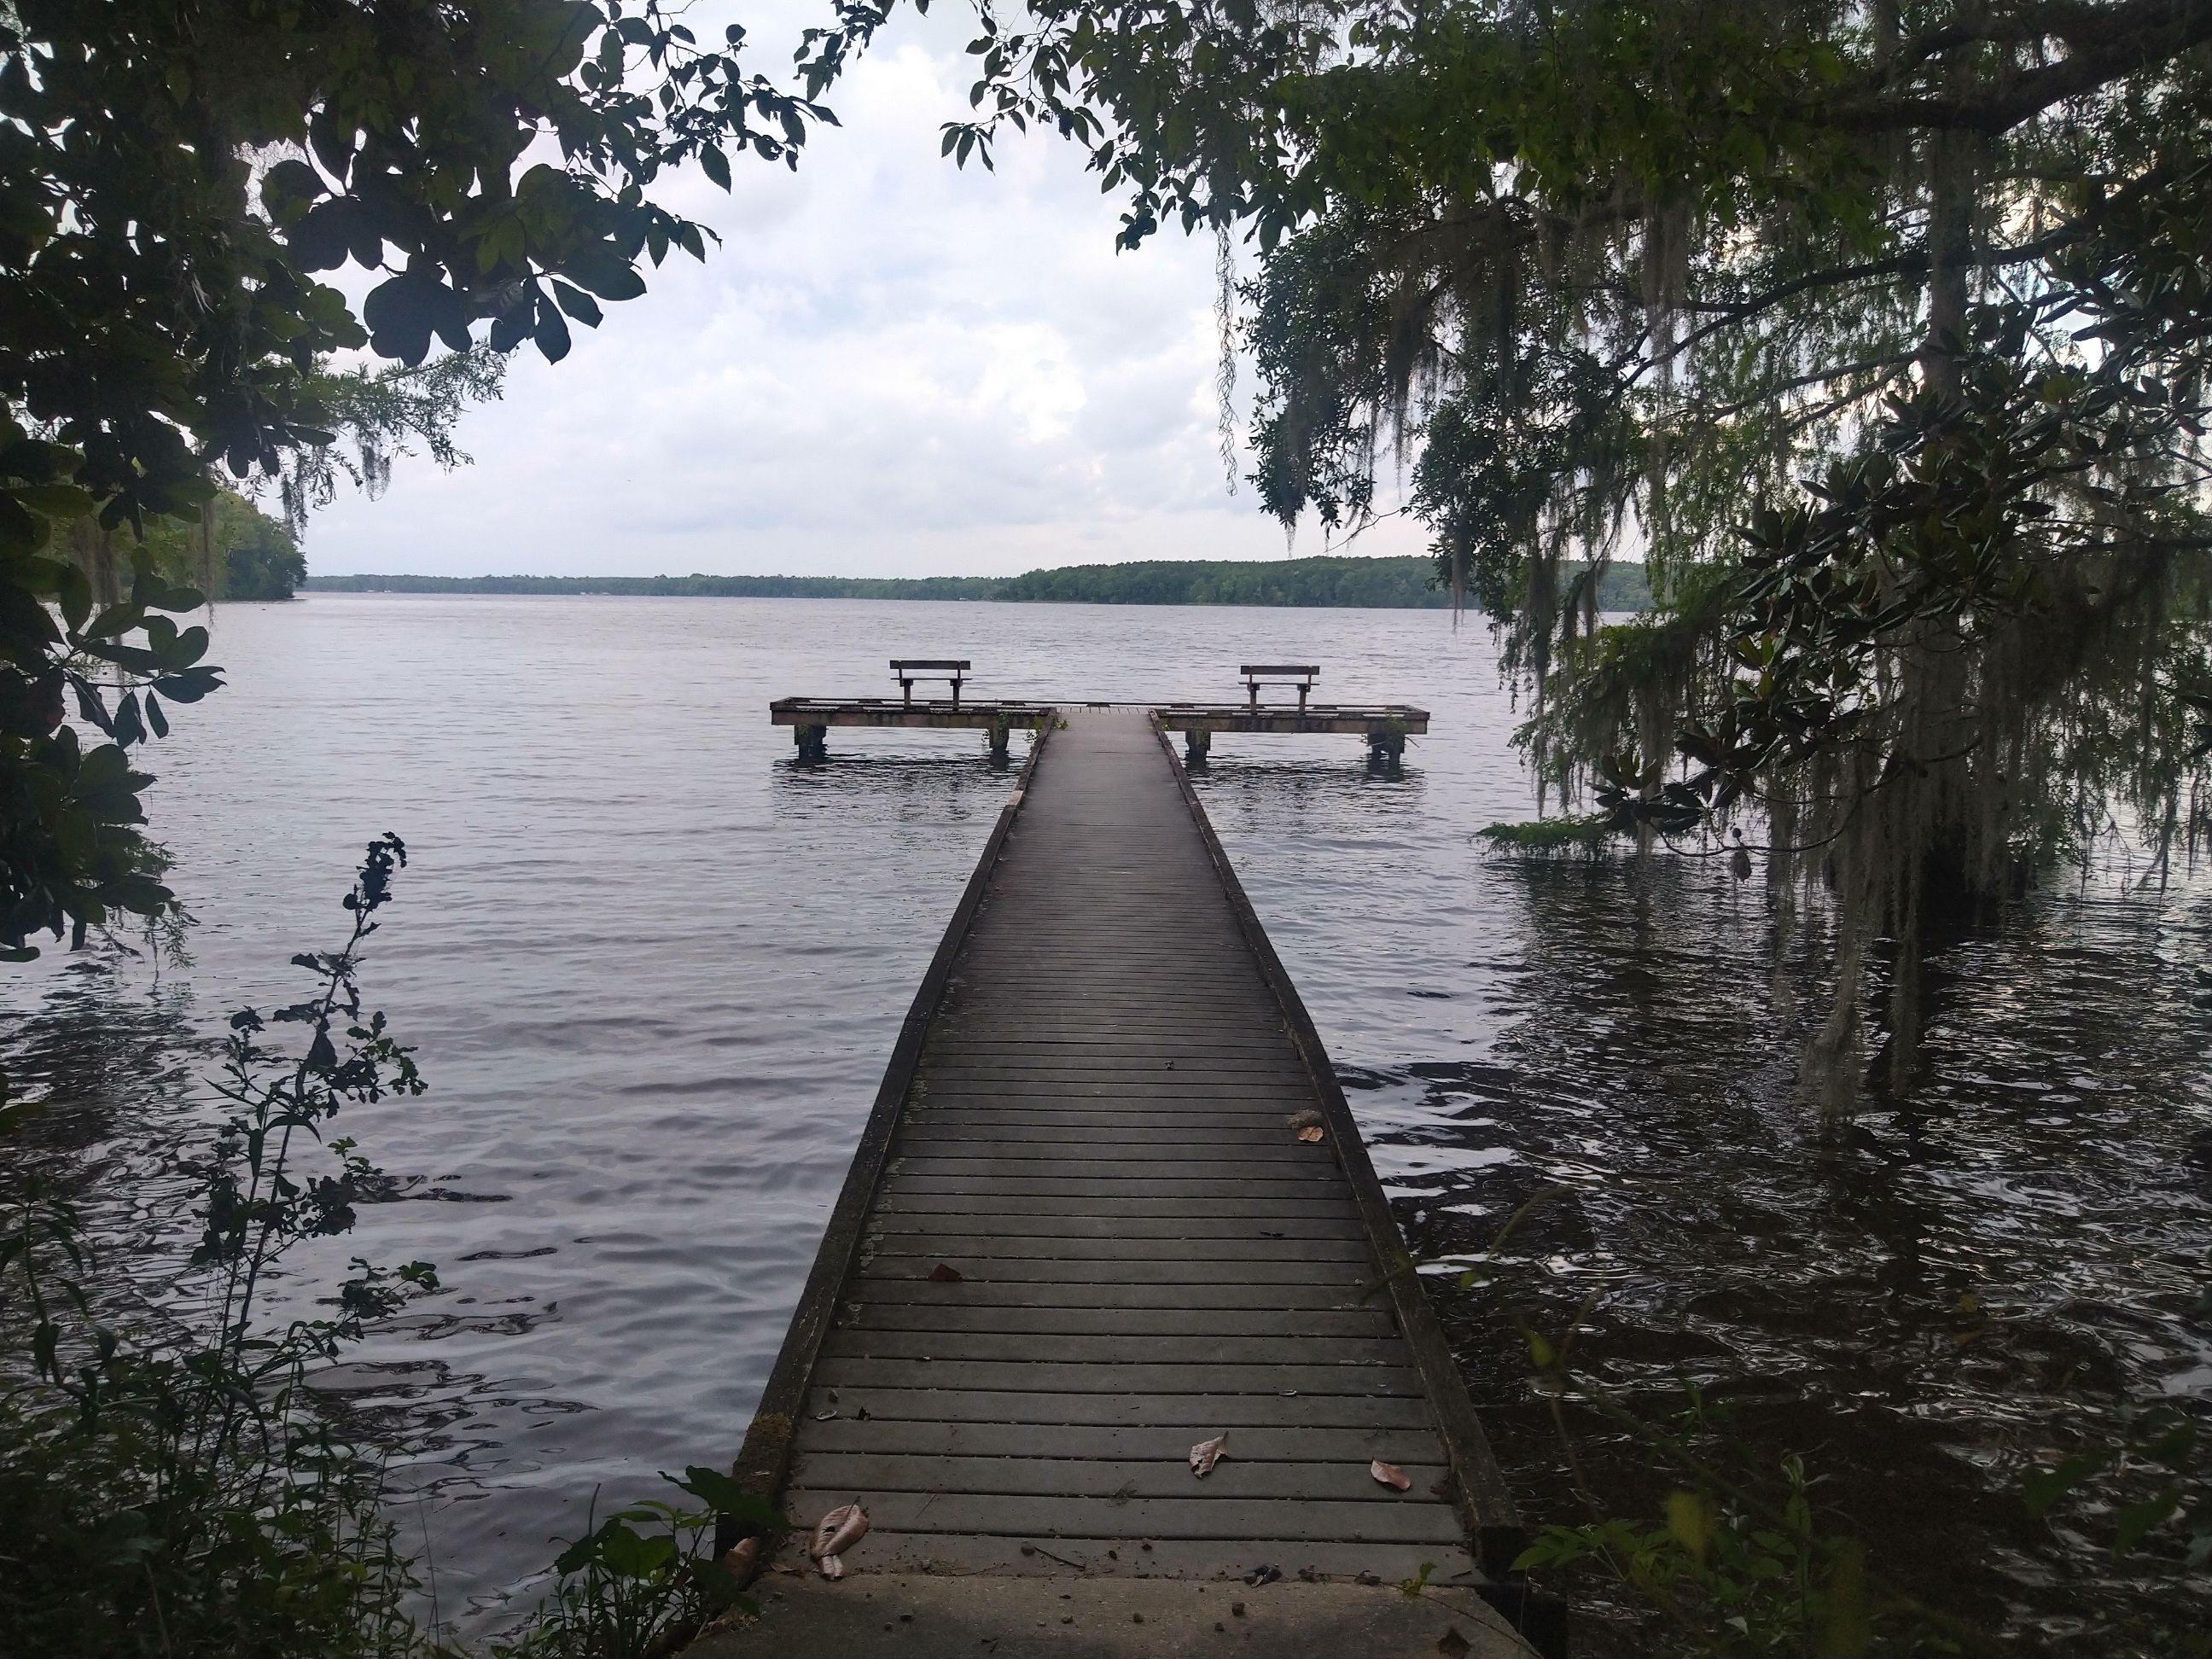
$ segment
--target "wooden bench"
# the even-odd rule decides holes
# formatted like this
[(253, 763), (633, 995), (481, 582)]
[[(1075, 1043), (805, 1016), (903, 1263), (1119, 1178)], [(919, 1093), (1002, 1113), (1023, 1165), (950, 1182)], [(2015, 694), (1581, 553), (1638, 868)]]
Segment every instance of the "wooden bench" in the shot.
[(901, 687), (903, 702), (910, 706), (912, 689), (916, 679), (945, 679), (950, 682), (951, 703), (957, 708), (966, 672), (972, 666), (969, 659), (893, 659), (889, 663), (894, 677)]
[(1262, 684), (1280, 684), (1297, 688), (1301, 712), (1306, 708), (1309, 694), (1321, 671), (1317, 665), (1244, 665), (1237, 671), (1245, 677), (1249, 706), (1255, 710), (1259, 708), (1260, 691)]

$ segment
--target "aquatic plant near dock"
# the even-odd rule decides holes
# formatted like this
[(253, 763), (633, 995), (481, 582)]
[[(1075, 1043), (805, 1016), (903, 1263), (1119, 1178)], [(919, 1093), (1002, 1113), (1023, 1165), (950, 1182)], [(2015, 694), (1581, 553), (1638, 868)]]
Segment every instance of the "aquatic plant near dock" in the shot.
[[(353, 924), (341, 949), (294, 957), (313, 977), (311, 994), (264, 1018), (251, 1008), (234, 1014), (216, 1091), (226, 1107), (212, 1151), (198, 1170), (202, 1235), (173, 1295), (159, 1308), (112, 1314), (87, 1284), (84, 1239), (67, 1200), (35, 1182), (10, 1194), (0, 1258), (0, 1650), (64, 1658), (71, 1655), (400, 1656), (425, 1646), (405, 1607), (413, 1572), (381, 1510), (382, 1459), (343, 1435), (313, 1395), (313, 1376), (416, 1294), (437, 1284), (427, 1263), (384, 1269), (356, 1259), (328, 1313), (269, 1320), (262, 1310), (271, 1274), (296, 1246), (351, 1231), (357, 1202), (384, 1178), (351, 1139), (327, 1133), (343, 1107), (423, 1091), (411, 1057), (376, 1013), (363, 1014), (356, 980), (362, 944), (376, 927), (405, 848), (388, 834), (372, 843), (344, 902)], [(301, 1042), (281, 1046), (268, 1036), (272, 1024), (301, 1026)]]
[(691, 1638), (706, 1620), (732, 1607), (747, 1607), (739, 1577), (711, 1551), (717, 1528), (757, 1537), (781, 1532), (783, 1520), (774, 1506), (723, 1472), (694, 1465), (681, 1477), (662, 1476), (692, 1501), (684, 1506), (653, 1499), (631, 1504), (589, 1529), (554, 1563), (555, 1584), (527, 1623), (514, 1636), (492, 1644), (493, 1659), (641, 1659), (670, 1652)]

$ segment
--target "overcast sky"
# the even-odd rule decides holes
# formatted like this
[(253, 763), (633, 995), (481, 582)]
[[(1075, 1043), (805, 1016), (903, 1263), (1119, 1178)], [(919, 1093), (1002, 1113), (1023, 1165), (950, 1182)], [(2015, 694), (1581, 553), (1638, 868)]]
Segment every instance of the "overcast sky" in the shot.
[[(315, 573), (1002, 574), (1041, 566), (1159, 557), (1281, 558), (1285, 538), (1244, 487), (1230, 495), (1217, 448), (1212, 246), (1170, 230), (1133, 255), (1114, 252), (1120, 198), (1101, 196), (1079, 149), (1052, 137), (1009, 146), (994, 174), (939, 159), (939, 125), (967, 109), (972, 15), (957, 8), (925, 21), (906, 9), (829, 101), (844, 125), (814, 135), (798, 170), (739, 159), (731, 196), (690, 173), (659, 192), (663, 202), (721, 233), (704, 266), (674, 254), (641, 299), (613, 307), (558, 367), (516, 353), (503, 402), (471, 411), (459, 434), (475, 465), (444, 475), (425, 459), (404, 460), (380, 501), (346, 495), (310, 523), (305, 550)], [(744, 8), (758, 70), (784, 64), (803, 11)], [(1358, 552), (1418, 551), (1420, 538), (1394, 524), (1361, 538)], [(1297, 550), (1322, 551), (1318, 529), (1305, 526)], [(693, 19), (703, 40), (721, 27), (711, 14)]]

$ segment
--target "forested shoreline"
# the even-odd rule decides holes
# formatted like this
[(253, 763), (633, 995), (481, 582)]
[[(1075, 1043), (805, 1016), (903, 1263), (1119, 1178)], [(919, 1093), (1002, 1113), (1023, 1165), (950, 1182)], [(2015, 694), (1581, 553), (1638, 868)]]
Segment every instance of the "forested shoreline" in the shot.
[[(1316, 556), (1279, 561), (1158, 561), (1040, 568), (1012, 577), (871, 578), (781, 575), (584, 576), (491, 575), (465, 577), (398, 574), (313, 575), (302, 585), (307, 591), (673, 597), (809, 598), (1176, 605), (1189, 605), (1396, 609), (1449, 609), (1452, 594), (1437, 583), (1435, 561), (1423, 556), (1365, 557)], [(1649, 608), (1650, 596), (1640, 564), (1609, 565), (1599, 584), (1599, 609), (1632, 613)]]

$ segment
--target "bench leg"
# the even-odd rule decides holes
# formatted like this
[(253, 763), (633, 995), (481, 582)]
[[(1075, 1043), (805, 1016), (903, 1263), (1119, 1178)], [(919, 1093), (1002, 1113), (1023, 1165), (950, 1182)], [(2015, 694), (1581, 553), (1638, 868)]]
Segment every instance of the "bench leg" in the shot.
[(1207, 766), (1212, 733), (1210, 731), (1194, 729), (1186, 732), (1186, 750), (1185, 763), (1187, 770), (1202, 770)]
[(825, 724), (795, 725), (793, 732), (798, 759), (802, 762), (814, 762), (825, 760), (827, 757), (826, 736), (828, 728)]

